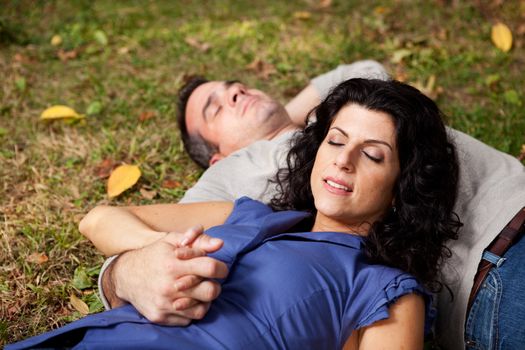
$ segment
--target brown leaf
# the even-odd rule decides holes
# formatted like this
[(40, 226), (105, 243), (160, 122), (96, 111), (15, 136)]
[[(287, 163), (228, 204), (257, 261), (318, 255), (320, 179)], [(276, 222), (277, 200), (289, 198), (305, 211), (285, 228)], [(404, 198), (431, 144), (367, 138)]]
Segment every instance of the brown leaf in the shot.
[(119, 195), (123, 192), (130, 188), (137, 182), (141, 175), (141, 172), (138, 166), (125, 164), (120, 166), (113, 170), (108, 180), (107, 187), (107, 193), (110, 199)]
[(329, 8), (332, 4), (332, 0), (320, 0), (318, 6), (318, 8), (323, 9)]
[(143, 111), (139, 116), (139, 121), (143, 122), (152, 118), (155, 117), (155, 112), (149, 111)]
[(163, 181), (162, 186), (164, 188), (171, 189), (176, 188), (181, 186), (180, 182), (174, 180), (170, 180), (168, 179)]
[(65, 62), (71, 59), (75, 59), (78, 55), (78, 51), (76, 50), (64, 51), (66, 50), (60, 49), (57, 51), (57, 55), (61, 61)]
[(523, 161), (525, 158), (525, 144), (523, 144), (521, 148), (520, 154), (519, 154), (517, 158), (521, 161)]
[(274, 74), (277, 72), (275, 68), (272, 64), (265, 62), (260, 59), (255, 59), (255, 60), (250, 63), (250, 64), (246, 66), (246, 68), (255, 72), (256, 72), (257, 76), (258, 76), (263, 79), (268, 79), (270, 75)]
[(27, 257), (26, 260), (27, 261), (31, 263), (35, 263), (40, 265), (47, 262), (49, 260), (48, 256), (44, 253), (42, 253), (34, 252)]
[(211, 47), (211, 45), (209, 43), (201, 42), (195, 38), (191, 37), (187, 37), (186, 39), (185, 37), (185, 42), (189, 45), (197, 49), (202, 52), (207, 52)]
[(140, 191), (141, 194), (144, 199), (151, 200), (157, 195), (157, 192), (154, 190), (148, 190), (144, 188), (141, 188)]
[(95, 167), (94, 171), (95, 175), (99, 178), (106, 178), (110, 176), (111, 172), (115, 165), (114, 161), (108, 158), (105, 158), (101, 163)]
[(70, 303), (73, 307), (76, 310), (80, 313), (85, 316), (85, 315), (89, 314), (89, 308), (87, 304), (83, 301), (77, 297), (73, 294), (71, 294), (70, 297)]

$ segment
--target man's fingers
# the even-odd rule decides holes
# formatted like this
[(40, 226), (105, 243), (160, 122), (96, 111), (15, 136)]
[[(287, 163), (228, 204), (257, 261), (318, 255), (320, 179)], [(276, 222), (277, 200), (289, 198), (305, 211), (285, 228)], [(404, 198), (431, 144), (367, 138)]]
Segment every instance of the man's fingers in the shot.
[(218, 250), (222, 247), (223, 243), (222, 239), (212, 237), (206, 234), (200, 234), (202, 235), (198, 236), (192, 246), (192, 247), (204, 250), (208, 253), (210, 253), (214, 252)]
[[(205, 280), (200, 283), (196, 286), (189, 289), (181, 293), (184, 296), (196, 300), (204, 302), (210, 302), (217, 298), (221, 291), (221, 287), (219, 283), (209, 280)], [(185, 303), (185, 301), (182, 301), (181, 304)]]
[(175, 300), (172, 305), (174, 310), (179, 313), (179, 315), (185, 316), (188, 317), (184, 312), (188, 309), (200, 303), (201, 303), (201, 301), (187, 297), (182, 297)]
[(203, 318), (206, 314), (210, 307), (211, 303), (207, 302), (205, 303), (197, 303), (181, 312), (182, 317), (188, 318), (194, 320), (198, 320)]
[(187, 317), (170, 314), (165, 316), (164, 315), (163, 319), (158, 321), (159, 322), (154, 322), (154, 323), (162, 325), (177, 326), (187, 326), (191, 323), (192, 319)]
[(203, 232), (204, 230), (202, 225), (198, 225), (189, 229), (184, 232), (182, 242), (181, 241), (181, 246), (188, 246), (194, 242)]
[(183, 247), (179, 247), (181, 248), (177, 248), (174, 250), (175, 256), (178, 259), (184, 260), (205, 256), (206, 252), (203, 250), (195, 248)]
[(195, 286), (202, 281), (202, 278), (198, 276), (194, 275), (187, 275), (179, 278), (174, 282), (174, 286), (178, 293), (179, 292), (186, 290)]
[(228, 273), (228, 269), (226, 265), (222, 262), (213, 258), (204, 256), (205, 257), (197, 257), (187, 260), (182, 260), (180, 264), (184, 264), (184, 270), (187, 274), (196, 275), (205, 278), (225, 278)]

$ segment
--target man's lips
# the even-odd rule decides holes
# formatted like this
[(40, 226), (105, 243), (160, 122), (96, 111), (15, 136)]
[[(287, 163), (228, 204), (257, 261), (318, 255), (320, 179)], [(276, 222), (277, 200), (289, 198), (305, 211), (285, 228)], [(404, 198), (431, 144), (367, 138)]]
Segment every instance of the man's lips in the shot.
[(250, 96), (252, 97), (247, 97), (244, 102), (244, 105), (242, 110), (242, 114), (244, 116), (249, 107), (258, 99), (254, 96)]

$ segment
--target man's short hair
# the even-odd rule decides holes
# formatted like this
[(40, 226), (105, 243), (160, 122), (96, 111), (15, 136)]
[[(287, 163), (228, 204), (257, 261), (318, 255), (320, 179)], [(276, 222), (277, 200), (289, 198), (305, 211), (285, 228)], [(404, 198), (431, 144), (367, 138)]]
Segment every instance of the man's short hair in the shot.
[(184, 147), (190, 158), (203, 168), (208, 168), (212, 155), (219, 151), (215, 146), (203, 139), (201, 135), (197, 134), (189, 134), (186, 122), (186, 109), (189, 98), (196, 88), (203, 84), (208, 82), (208, 80), (200, 76), (193, 76), (186, 79), (186, 81), (179, 91), (178, 96), (178, 112), (177, 121)]

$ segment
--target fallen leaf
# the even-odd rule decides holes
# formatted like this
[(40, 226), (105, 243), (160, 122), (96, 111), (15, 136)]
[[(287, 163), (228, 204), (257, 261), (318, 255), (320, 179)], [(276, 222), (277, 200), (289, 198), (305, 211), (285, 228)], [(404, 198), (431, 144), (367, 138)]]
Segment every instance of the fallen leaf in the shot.
[(151, 200), (157, 195), (157, 192), (153, 190), (148, 190), (144, 188), (141, 188), (140, 191), (141, 195), (144, 199)]
[(189, 45), (203, 52), (204, 52), (208, 51), (211, 47), (212, 46), (208, 43), (203, 43), (196, 39), (192, 37), (187, 37), (186, 39), (185, 37), (185, 42)]
[(34, 252), (27, 257), (26, 261), (30, 262), (31, 263), (41, 264), (45, 263), (50, 260), (49, 259), (48, 256), (44, 253), (42, 253)]
[(78, 55), (78, 51), (76, 50), (64, 51), (66, 50), (60, 49), (57, 51), (57, 55), (61, 61), (65, 62), (71, 59), (75, 59)]
[(93, 35), (94, 35), (94, 39), (100, 44), (104, 46), (108, 44), (108, 40), (107, 36), (104, 31), (100, 30), (96, 30)]
[(94, 171), (97, 177), (100, 178), (106, 178), (110, 176), (111, 172), (115, 165), (114, 161), (110, 159), (106, 158), (100, 164), (95, 167)]
[(525, 158), (525, 145), (524, 143), (521, 147), (521, 151), (517, 158), (519, 159), (517, 160), (523, 161)]
[(46, 120), (61, 119), (81, 119), (85, 116), (79, 114), (73, 109), (67, 106), (61, 105), (55, 105), (44, 110), (40, 116), (40, 119)]
[(297, 19), (304, 20), (310, 19), (311, 17), (312, 16), (310, 12), (306, 11), (298, 11), (293, 13), (293, 17)]
[(72, 285), (76, 288), (81, 290), (89, 288), (93, 286), (93, 284), (90, 278), (87, 273), (85, 268), (81, 267), (77, 267), (74, 272), (74, 276), (72, 281)]
[(89, 314), (89, 308), (87, 304), (83, 301), (77, 297), (73, 294), (71, 294), (70, 297), (70, 303), (73, 307), (76, 310), (84, 316)]
[(509, 28), (505, 24), (501, 23), (497, 23), (492, 27), (491, 36), (492, 41), (496, 47), (503, 51), (503, 52), (507, 52), (511, 49), (512, 45), (512, 34)]
[(181, 185), (180, 182), (173, 180), (164, 180), (162, 184), (163, 189), (164, 188), (171, 189), (179, 187)]
[(51, 39), (50, 43), (54, 46), (58, 46), (62, 43), (62, 39), (60, 35), (54, 35)]
[(275, 68), (272, 64), (265, 62), (260, 59), (256, 59), (248, 65), (245, 67), (250, 70), (255, 71), (258, 76), (263, 79), (268, 79), (270, 75), (274, 74), (277, 72)]
[(112, 172), (108, 180), (107, 189), (107, 193), (110, 198), (116, 197), (120, 194), (133, 186), (137, 182), (141, 175), (141, 172), (138, 166), (130, 165), (125, 164), (118, 167)]
[(392, 63), (397, 64), (401, 62), (404, 58), (410, 56), (412, 53), (413, 52), (408, 49), (402, 48), (404, 49), (399, 49), (393, 52), (392, 58), (390, 59)]
[(149, 111), (144, 111), (146, 112), (142, 112), (139, 116), (139, 121), (143, 122), (152, 118), (155, 117), (155, 112)]
[(88, 105), (86, 112), (88, 115), (94, 115), (98, 114), (102, 111), (103, 107), (102, 103), (99, 101), (95, 101), (91, 103)]
[(329, 8), (332, 4), (332, 0), (320, 0), (318, 6), (318, 8), (325, 9), (325, 8)]

